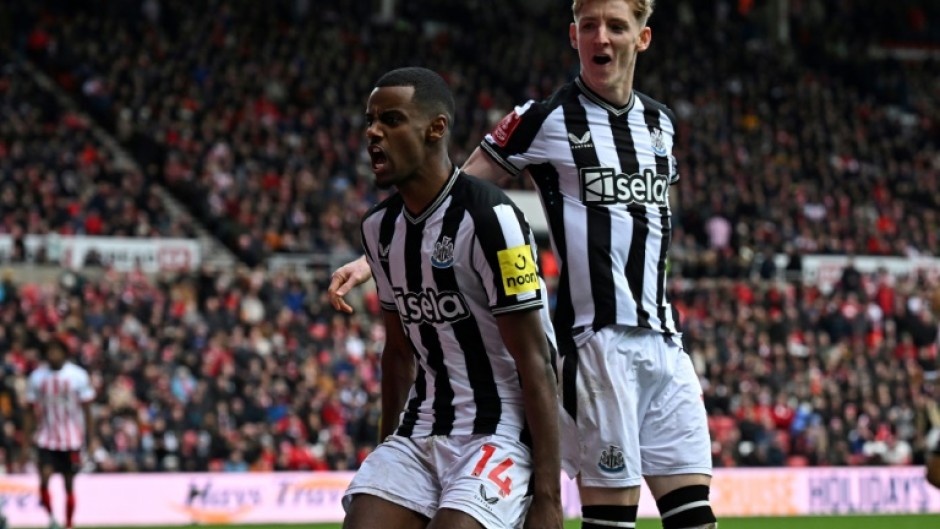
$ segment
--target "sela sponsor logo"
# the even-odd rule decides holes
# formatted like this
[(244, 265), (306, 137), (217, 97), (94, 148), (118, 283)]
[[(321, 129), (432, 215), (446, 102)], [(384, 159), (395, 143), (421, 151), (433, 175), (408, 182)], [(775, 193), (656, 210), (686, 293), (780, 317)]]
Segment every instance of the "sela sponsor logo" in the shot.
[(583, 149), (588, 148), (593, 148), (594, 146), (592, 139), (591, 133), (588, 129), (581, 138), (570, 132), (567, 134), (572, 151), (573, 150)]
[(445, 236), (435, 244), (434, 252), (431, 257), (431, 264), (436, 268), (449, 268), (453, 266), (454, 262), (454, 245), (453, 240), (450, 236)]
[(518, 295), (537, 290), (540, 284), (531, 247), (527, 244), (499, 251), (497, 255), (503, 284), (503, 288), (506, 295)]
[(452, 323), (466, 318), (471, 314), (464, 298), (459, 292), (447, 291), (438, 291), (427, 287), (424, 292), (407, 292), (398, 286), (393, 288), (396, 303), (401, 318), (404, 324), (417, 323), (430, 323), (435, 324), (448, 322)]
[(618, 173), (613, 168), (597, 167), (580, 169), (580, 173), (582, 188), (582, 203), (601, 205), (624, 204), (628, 205), (634, 203), (665, 206), (668, 201), (668, 191), (669, 185), (667, 176), (657, 174), (651, 169), (644, 169), (642, 174), (635, 174), (629, 175)]
[(614, 473), (622, 471), (625, 469), (625, 461), (622, 450), (616, 445), (609, 445), (608, 449), (603, 450), (598, 461), (598, 466), (600, 470), (609, 473)]
[(667, 154), (666, 146), (662, 130), (658, 128), (651, 128), (650, 132), (652, 149), (657, 156), (666, 156)]

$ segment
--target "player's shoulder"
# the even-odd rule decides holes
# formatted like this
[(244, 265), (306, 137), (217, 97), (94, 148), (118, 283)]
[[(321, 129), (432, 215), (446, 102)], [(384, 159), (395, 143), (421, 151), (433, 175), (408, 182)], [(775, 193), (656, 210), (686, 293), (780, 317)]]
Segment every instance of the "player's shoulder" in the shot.
[(515, 112), (524, 118), (531, 120), (536, 119), (543, 120), (559, 108), (567, 104), (580, 104), (579, 99), (580, 92), (577, 86), (574, 82), (568, 82), (561, 86), (547, 98), (539, 100), (530, 100), (523, 105), (516, 107)]
[(44, 364), (40, 364), (31, 371), (29, 375), (29, 381), (36, 381), (40, 380), (45, 377), (49, 374), (50, 370), (47, 364), (43, 363)]
[(542, 100), (531, 99), (520, 105), (516, 106), (512, 112), (506, 116), (500, 124), (505, 127), (509, 127), (516, 121), (532, 124), (540, 124), (550, 115), (559, 108), (567, 104), (578, 103), (578, 97), (579, 91), (572, 81), (561, 86), (550, 96)]
[(53, 371), (50, 366), (47, 362), (44, 361), (40, 363), (31, 371), (30, 376), (34, 376), (38, 377), (45, 376), (52, 373)]
[(460, 175), (452, 191), (453, 196), (461, 201), (466, 209), (470, 211), (477, 209), (491, 208), (498, 205), (505, 204), (514, 205), (505, 191), (492, 182), (485, 180), (466, 172), (461, 171)]
[(641, 102), (644, 109), (654, 109), (660, 111), (668, 117), (672, 124), (674, 131), (677, 125), (677, 120), (674, 111), (666, 104), (655, 99), (648, 95), (634, 89), (636, 96)]
[(87, 377), (88, 373), (86, 369), (76, 363), (71, 361), (67, 361), (62, 368), (64, 373), (68, 374), (70, 376), (82, 376)]

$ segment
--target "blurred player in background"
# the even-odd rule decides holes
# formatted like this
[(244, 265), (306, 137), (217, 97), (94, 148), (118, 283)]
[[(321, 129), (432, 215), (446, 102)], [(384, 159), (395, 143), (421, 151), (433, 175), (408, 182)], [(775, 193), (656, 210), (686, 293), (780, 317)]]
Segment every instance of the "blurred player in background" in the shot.
[(408, 529), (515, 528), (562, 529), (557, 399), (544, 288), (536, 267), (533, 235), (524, 216), (499, 188), (462, 172), (448, 159), (448, 144), (455, 106), (449, 87), (439, 75), (424, 68), (402, 68), (383, 75), (368, 100), (366, 115), (368, 148), (378, 188), (397, 188), (398, 192), (366, 212), (362, 222), (363, 245), (378, 288), (387, 335), (382, 357), (382, 443), (365, 460), (346, 492), (344, 529)]
[[(567, 473), (578, 478), (582, 505), (582, 523), (584, 528), (634, 527), (643, 477), (657, 501), (664, 529), (715, 528), (717, 523), (710, 505), (711, 448), (701, 387), (688, 354), (682, 349), (677, 319), (665, 294), (666, 266), (672, 231), (669, 190), (680, 179), (673, 151), (676, 120), (670, 108), (632, 89), (637, 55), (648, 48), (653, 34), (646, 24), (653, 10), (653, 0), (574, 0), (568, 39), (580, 58), (581, 76), (559, 89), (548, 101), (529, 101), (505, 117), (464, 164), (465, 171), (496, 182), (528, 172), (538, 189), (561, 270), (555, 319), (559, 350), (563, 358), (561, 393), (564, 409), (561, 418), (562, 460)], [(336, 270), (330, 290), (335, 308), (350, 311), (341, 296), (369, 275), (361, 259)]]
[(45, 349), (45, 362), (32, 372), (28, 382), (26, 398), (29, 408), (25, 414), (24, 443), (34, 442), (37, 449), (38, 465), (40, 476), (40, 502), (49, 515), (51, 528), (58, 528), (58, 523), (54, 516), (49, 488), (50, 477), (55, 473), (62, 474), (66, 495), (66, 527), (71, 529), (76, 505), (74, 489), (74, 477), (80, 469), (83, 449), (90, 445), (91, 419), (91, 402), (96, 397), (86, 370), (67, 359), (66, 344), (57, 338), (53, 338)]

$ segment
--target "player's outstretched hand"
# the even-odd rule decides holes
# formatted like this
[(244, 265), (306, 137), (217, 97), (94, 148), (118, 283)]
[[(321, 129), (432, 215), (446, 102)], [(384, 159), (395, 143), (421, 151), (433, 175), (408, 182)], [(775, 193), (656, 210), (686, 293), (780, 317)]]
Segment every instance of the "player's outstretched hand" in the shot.
[(368, 280), (371, 276), (371, 271), (367, 262), (364, 256), (345, 264), (338, 269), (332, 274), (328, 292), (331, 303), (336, 310), (352, 314), (353, 308), (345, 302), (344, 296), (353, 288)]
[(525, 522), (524, 529), (562, 529), (564, 522), (561, 504), (560, 500), (551, 501), (536, 496), (531, 504), (527, 513)]

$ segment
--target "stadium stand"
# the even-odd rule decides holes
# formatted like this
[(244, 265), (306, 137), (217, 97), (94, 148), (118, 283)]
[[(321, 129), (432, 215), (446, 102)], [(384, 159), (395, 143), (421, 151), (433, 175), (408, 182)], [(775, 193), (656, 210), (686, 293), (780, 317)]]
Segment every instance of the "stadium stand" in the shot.
[[(173, 221), (143, 175), (128, 169), (119, 168), (111, 152), (96, 139), (87, 120), (80, 115), (62, 107), (51, 94), (39, 87), (33, 78), (8, 57), (0, 55), (0, 173), (0, 233), (20, 238), (25, 234), (40, 235), (55, 233), (62, 235), (160, 237), (191, 236), (191, 227), (186, 220)], [(5, 259), (15, 261), (25, 259), (20, 245), (16, 251)]]
[[(134, 155), (145, 175), (112, 173), (105, 154), (99, 172), (145, 197), (132, 219), (106, 214), (107, 234), (137, 234), (140, 214), (161, 234), (186, 233), (185, 227), (163, 225), (158, 203), (149, 204), (145, 190), (152, 180), (161, 182), (252, 268), (234, 271), (210, 269), (158, 277), (93, 270), (65, 274), (58, 284), (0, 281), (0, 347), (6, 372), (0, 398), (5, 423), (0, 444), (14, 468), (18, 446), (17, 397), (48, 333), (66, 331), (74, 356), (93, 371), (97, 388), (95, 467), (102, 471), (354, 469), (377, 440), (378, 361), (384, 335), (375, 298), (366, 291), (354, 317), (335, 315), (324, 298), (327, 276), (317, 269), (310, 280), (253, 268), (274, 252), (355, 253), (359, 215), (381, 196), (372, 190), (361, 146), (362, 98), (381, 69), (414, 62), (439, 69), (455, 87), (459, 100), (455, 160), (465, 159), (481, 136), (516, 102), (547, 96), (578, 64), (564, 40), (568, 11), (528, 11), (512, 2), (460, 3), (460, 8), (430, 1), (408, 2), (400, 18), (390, 23), (361, 0), (316, 6), (303, 2), (38, 2), (6, 7), (10, 27), (26, 28), (12, 46), (41, 67)], [(798, 273), (803, 254), (937, 255), (940, 248), (940, 131), (936, 77), (940, 32), (938, 6), (900, 0), (888, 6), (856, 2), (791, 2), (788, 43), (783, 46), (754, 13), (733, 2), (662, 2), (653, 18), (654, 46), (640, 60), (639, 89), (671, 103), (680, 120), (681, 155), (670, 291), (682, 318), (686, 345), (703, 379), (717, 466), (830, 465), (922, 463), (928, 429), (940, 426), (936, 316), (924, 308), (923, 294), (936, 286), (936, 278), (846, 271), (833, 291), (802, 283), (779, 268)], [(69, 114), (7, 67), (0, 78), (0, 110), (50, 116), (35, 136), (79, 160), (91, 135), (71, 129)], [(0, 230), (54, 230), (77, 225), (48, 212), (7, 214), (5, 208)], [(47, 186), (75, 170), (53, 158), (37, 172)], [(15, 121), (0, 123), (0, 154), (24, 138)], [(773, 256), (790, 256), (782, 267)]]
[[(381, 68), (410, 63), (430, 64), (447, 75), (460, 97), (455, 159), (462, 160), (488, 128), (517, 101), (545, 97), (577, 64), (564, 38), (552, 38), (549, 27), (564, 35), (568, 12), (562, 10), (522, 17), (519, 8), (489, 6), (424, 10), (434, 3), (414, 3), (414, 19), (437, 20), (437, 24), (388, 24), (370, 14), (368, 2), (347, 2), (324, 10), (300, 12), (289, 4), (217, 4), (208, 8), (189, 2), (163, 2), (158, 14), (114, 6), (90, 17), (86, 12), (57, 13), (33, 32), (31, 51), (129, 143), (146, 166), (180, 194), (207, 223), (253, 265), (273, 251), (322, 251), (356, 243), (358, 217), (374, 200), (361, 154), (361, 97)], [(847, 50), (863, 37), (870, 15), (904, 20), (904, 10), (889, 15), (871, 7), (803, 8), (792, 16), (793, 46), (778, 47), (752, 17), (703, 3), (660, 6), (652, 27), (676, 27), (642, 58), (640, 88), (670, 101), (681, 121), (682, 169), (676, 260), (687, 259), (687, 276), (743, 276), (747, 271), (724, 263), (753, 264), (754, 256), (791, 251), (806, 253), (935, 254), (939, 251), (936, 126), (927, 116), (937, 114), (928, 61), (911, 65), (884, 60), (876, 83), (865, 82), (868, 66)], [(803, 36), (829, 17), (858, 23), (826, 35), (826, 49)], [(470, 38), (458, 22), (482, 17), (487, 38)], [(47, 42), (83, 42), (99, 30), (114, 37), (93, 46), (51, 45)], [(880, 38), (917, 36), (902, 24), (881, 29)], [(523, 27), (504, 35), (510, 19)], [(522, 34), (522, 44), (508, 44)], [(774, 61), (773, 70), (758, 66)], [(258, 41), (264, 46), (237, 44)]]

